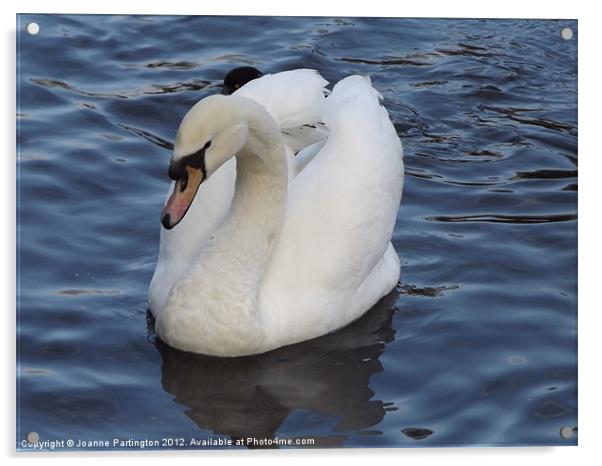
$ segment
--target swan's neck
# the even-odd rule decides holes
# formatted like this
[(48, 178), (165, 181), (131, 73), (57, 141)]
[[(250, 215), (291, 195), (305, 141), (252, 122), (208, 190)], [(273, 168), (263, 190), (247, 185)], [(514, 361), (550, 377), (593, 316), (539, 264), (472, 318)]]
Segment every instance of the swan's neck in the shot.
[(215, 348), (223, 348), (223, 354), (233, 355), (239, 351), (244, 352), (256, 345), (260, 349), (264, 335), (257, 303), (262, 277), (282, 228), (286, 209), (287, 179), (287, 163), (281, 135), (276, 125), (267, 114), (249, 116), (249, 135), (246, 145), (237, 156), (237, 172), (235, 193), (229, 213), (223, 225), (209, 241), (187, 277), (175, 286), (157, 322), (162, 338), (177, 348), (216, 355)]
[(250, 121), (250, 134), (247, 144), (237, 156), (237, 173), (234, 198), (226, 221), (215, 237), (202, 260), (215, 263), (216, 268), (225, 273), (232, 272), (232, 280), (227, 286), (240, 285), (247, 289), (239, 291), (246, 293), (257, 293), (264, 269), (281, 231), (286, 211), (287, 177), (287, 163), (280, 133), (273, 122), (267, 122), (258, 117)]

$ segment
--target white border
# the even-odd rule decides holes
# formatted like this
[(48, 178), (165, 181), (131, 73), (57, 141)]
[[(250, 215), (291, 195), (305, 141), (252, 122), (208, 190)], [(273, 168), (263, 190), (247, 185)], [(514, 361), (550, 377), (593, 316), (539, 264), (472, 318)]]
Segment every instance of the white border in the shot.
[(190, 2), (178, 0), (145, 0), (142, 6), (140, 2), (119, 0), (104, 0), (93, 5), (89, 3), (76, 0), (23, 0), (18, 3), (18, 10), (22, 13), (95, 13), (118, 14), (188, 14), (221, 15), (225, 14), (240, 15), (335, 16), (457, 17), (469, 17), (484, 18), (495, 17), (518, 18), (558, 18), (569, 19), (576, 18), (578, 12), (583, 10), (574, 3), (554, 0), (547, 1), (544, 5), (526, 2), (521, 0), (506, 0), (485, 6), (482, 2), (463, 0), (447, 1), (393, 2), (383, 0), (332, 2), (309, 0), (290, 2), (263, 0), (255, 0), (251, 2), (244, 0), (230, 0), (226, 2)]
[[(187, 463), (203, 461), (239, 461), (252, 464), (260, 464), (285, 461), (297, 464), (316, 461), (341, 462), (359, 464), (376, 461), (389, 461), (428, 464), (496, 465), (530, 462), (550, 465), (593, 464), (597, 455), (600, 460), (599, 421), (600, 375), (598, 355), (602, 353), (598, 334), (602, 329), (596, 279), (600, 274), (600, 244), (595, 212), (600, 210), (595, 187), (600, 184), (601, 153), (597, 148), (596, 126), (600, 120), (600, 70), (599, 49), (601, 24), (592, 2), (561, 1), (529, 2), (522, 0), (505, 0), (494, 2), (461, 0), (405, 2), (376, 0), (333, 3), (317, 0), (298, 0), (292, 3), (261, 0), (230, 0), (226, 2), (156, 1), (103, 0), (95, 4), (74, 0), (5, 1), (0, 5), (4, 44), (2, 50), (3, 109), (0, 113), (4, 152), (2, 162), (3, 221), (0, 228), (2, 239), (2, 295), (4, 299), (5, 352), (2, 359), (4, 418), (1, 424), (4, 456), (12, 463), (16, 456), (27, 463), (39, 457), (52, 464), (86, 460), (86, 464), (98, 464), (105, 460), (125, 459), (140, 464), (163, 464), (168, 457), (175, 457), (178, 462)], [(15, 426), (15, 334), (15, 219), (15, 16), (16, 12), (28, 13), (231, 14), (245, 15), (366, 16), (439, 17), (574, 18), (579, 19), (579, 250), (579, 447), (540, 448), (370, 449), (262, 451), (146, 452), (23, 454), (14, 454)]]

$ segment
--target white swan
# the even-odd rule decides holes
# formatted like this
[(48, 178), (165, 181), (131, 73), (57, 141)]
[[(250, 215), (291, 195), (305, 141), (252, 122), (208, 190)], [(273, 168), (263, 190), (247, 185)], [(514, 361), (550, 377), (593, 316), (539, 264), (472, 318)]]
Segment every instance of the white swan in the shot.
[[(163, 251), (164, 267), (176, 271), (170, 283), (164, 284), (162, 305), (151, 307), (156, 319), (156, 332), (162, 340), (178, 349), (220, 356), (235, 356), (259, 353), (322, 335), (344, 326), (359, 317), (395, 286), (399, 277), (399, 260), (390, 242), (403, 187), (403, 168), (401, 144), (385, 109), (379, 105), (378, 94), (365, 77), (351, 76), (338, 83), (327, 100), (324, 119), (329, 132), (327, 142), (313, 154), (306, 166), (289, 184), (286, 151), (279, 127), (263, 106), (244, 95), (210, 96), (197, 103), (184, 118), (179, 129), (169, 174), (177, 181), (164, 209), (163, 224), (184, 239), (187, 235), (186, 214), (200, 185), (210, 195), (205, 198), (223, 201), (229, 194), (217, 192), (228, 161), (236, 155), (237, 171), (234, 197), (226, 218), (211, 205), (201, 205), (201, 211), (208, 216), (200, 239), (184, 258), (174, 241)], [(299, 111), (308, 102), (299, 102), (297, 116), (307, 113)]]

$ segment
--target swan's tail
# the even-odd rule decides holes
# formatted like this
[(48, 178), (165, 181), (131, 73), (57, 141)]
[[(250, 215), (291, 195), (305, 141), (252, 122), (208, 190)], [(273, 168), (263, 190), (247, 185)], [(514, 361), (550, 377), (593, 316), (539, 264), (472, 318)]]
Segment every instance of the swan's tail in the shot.
[(317, 71), (309, 69), (299, 69), (272, 74), (268, 74), (249, 82), (237, 91), (235, 94), (251, 98), (266, 108), (280, 128), (292, 128), (321, 121), (325, 104), (325, 93), (329, 92), (324, 87), (329, 84)]

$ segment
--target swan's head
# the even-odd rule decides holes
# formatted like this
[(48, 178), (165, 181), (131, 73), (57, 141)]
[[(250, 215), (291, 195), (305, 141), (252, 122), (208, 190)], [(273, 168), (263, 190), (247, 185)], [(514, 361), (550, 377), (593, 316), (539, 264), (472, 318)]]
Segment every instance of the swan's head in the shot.
[(263, 75), (261, 71), (253, 67), (247, 66), (239, 67), (232, 70), (225, 76), (222, 89), (222, 93), (226, 95), (230, 95), (247, 83), (262, 76)]
[(190, 109), (180, 124), (169, 168), (169, 177), (175, 181), (174, 189), (163, 210), (162, 217), (162, 225), (167, 229), (173, 228), (182, 220), (192, 203), (200, 185), (228, 160), (239, 152), (245, 145), (248, 134), (248, 125), (231, 101), (235, 96), (212, 95), (200, 101)]

